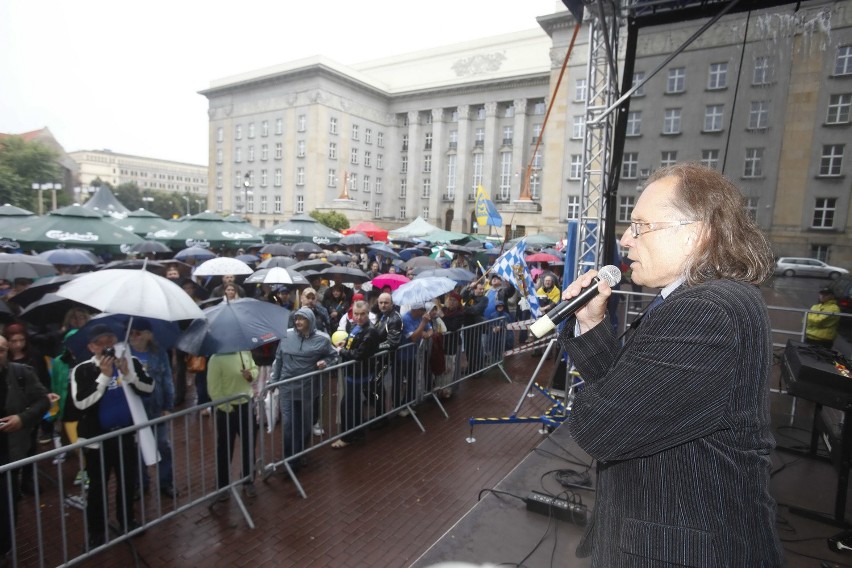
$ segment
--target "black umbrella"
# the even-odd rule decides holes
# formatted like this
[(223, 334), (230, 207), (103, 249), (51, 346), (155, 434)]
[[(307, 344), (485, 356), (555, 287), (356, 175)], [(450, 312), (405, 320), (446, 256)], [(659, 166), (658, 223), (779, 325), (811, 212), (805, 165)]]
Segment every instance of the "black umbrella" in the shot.
[(0, 278), (7, 280), (11, 282), (18, 278), (23, 278), (35, 280), (41, 277), (57, 275), (57, 271), (53, 264), (46, 260), (30, 255), (20, 254), (0, 253)]
[(113, 261), (101, 267), (101, 270), (106, 269), (132, 269), (139, 270), (143, 269), (163, 277), (166, 273), (167, 267), (164, 263), (157, 261), (153, 261), (146, 259), (127, 259), (125, 260), (121, 260)]
[(405, 268), (419, 267), (438, 268), (439, 264), (436, 260), (432, 259), (427, 256), (418, 256), (410, 259), (404, 263)]
[(260, 248), (259, 252), (262, 254), (268, 254), (274, 257), (279, 256), (283, 256), (285, 257), (294, 255), (294, 251), (292, 246), (279, 243), (269, 243)]
[(195, 320), (181, 335), (177, 343), (178, 349), (189, 353), (201, 355), (210, 355), (218, 353), (230, 353), (250, 350), (265, 344), (280, 340), (287, 328), (290, 311), (273, 303), (250, 299), (240, 299), (222, 303), (204, 310), (205, 318)]
[(92, 311), (92, 308), (81, 303), (58, 295), (54, 293), (47, 293), (41, 298), (29, 304), (19, 315), (20, 318), (33, 324), (43, 326), (52, 323), (61, 323), (69, 309), (80, 307), (84, 308), (88, 311)]
[(331, 264), (327, 262), (320, 259), (313, 259), (311, 260), (306, 260), (298, 262), (287, 268), (294, 270), (301, 271), (307, 269), (316, 270), (321, 271), (332, 266)]
[(298, 242), (292, 246), (294, 254), (297, 253), (307, 254), (318, 253), (322, 253), (323, 249), (318, 245), (312, 242)]
[(326, 278), (333, 280), (337, 283), (349, 282), (350, 283), (362, 283), (370, 281), (372, 279), (360, 269), (341, 266), (334, 266), (323, 270), (321, 273)]
[(13, 296), (9, 301), (13, 302), (22, 307), (25, 307), (40, 299), (46, 294), (54, 292), (64, 283), (69, 281), (79, 276), (78, 274), (64, 274), (62, 275), (40, 278), (34, 282), (28, 287), (19, 293)]
[(286, 256), (274, 256), (263, 261), (258, 265), (258, 269), (262, 269), (276, 267), (288, 268), (298, 263), (298, 261), (293, 258)]
[(420, 242), (412, 239), (406, 238), (399, 237), (401, 238), (391, 238), (390, 241), (392, 244), (404, 247), (411, 247), (416, 245)]
[(368, 247), (368, 251), (374, 255), (380, 255), (387, 258), (397, 259), (400, 258), (400, 255), (385, 243), (374, 243)]
[(444, 245), (444, 250), (454, 253), (469, 254), (479, 252), (483, 249), (480, 247), (473, 247), (461, 245), (456, 245), (450, 244), (445, 246)]
[(145, 240), (132, 246), (127, 250), (131, 253), (144, 254), (171, 253), (173, 250), (161, 242), (149, 240)]
[(325, 255), (325, 257), (328, 262), (346, 264), (353, 261), (353, 256), (349, 254), (341, 253), (330, 253)]

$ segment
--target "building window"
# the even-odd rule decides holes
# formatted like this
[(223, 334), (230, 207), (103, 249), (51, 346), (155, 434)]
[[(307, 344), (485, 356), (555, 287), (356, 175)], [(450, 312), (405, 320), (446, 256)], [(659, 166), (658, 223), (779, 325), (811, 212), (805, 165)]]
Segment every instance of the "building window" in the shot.
[(580, 213), (580, 196), (576, 195), (569, 195), (566, 199), (567, 204), (566, 219), (579, 219)]
[(280, 168), (276, 168), (274, 172), (274, 185), (277, 187), (281, 187), (282, 183), (283, 176), (282, 175), (282, 169)]
[(456, 186), (457, 156), (453, 154), (447, 157), (447, 183), (446, 181), (447, 196), (451, 199), (454, 197)]
[(247, 197), (246, 202), (246, 211), (250, 213), (254, 213), (254, 198), (250, 193)]
[(268, 136), (269, 132), (269, 125), (268, 120), (263, 120), (261, 126), (261, 136), (264, 137)]
[(367, 167), (371, 167), (371, 152), (365, 150), (364, 155), (364, 166)]
[(221, 212), (223, 209), (223, 199), (221, 196), (217, 196), (215, 202), (216, 212)]
[(544, 115), (546, 111), (546, 106), (544, 102), (538, 102), (533, 105), (533, 115)]
[(479, 120), (484, 120), (486, 117), (486, 110), (484, 106), (485, 105), (478, 107), (476, 110), (476, 119)]
[(371, 189), (370, 180), (370, 176), (365, 175), (363, 178), (362, 185), (362, 189), (364, 193), (370, 193)]
[(218, 127), (217, 130), (217, 142), (223, 142), (224, 140), (224, 128), (222, 127)]
[(261, 147), (261, 160), (263, 161), (267, 161), (268, 159), (268, 145), (264, 143)]
[(266, 169), (262, 169), (261, 172), (261, 184), (260, 182), (261, 187), (266, 187), (268, 184), (268, 172)]
[(248, 147), (248, 161), (252, 163), (255, 159), (255, 148), (253, 145)]
[(815, 203), (812, 228), (833, 228), (833, 224), (836, 208), (836, 198), (816, 198)]
[(328, 152), (328, 158), (331, 159), (337, 159), (337, 147), (336, 143), (331, 142), (329, 143)]
[(508, 201), (510, 197), (511, 183), (513, 175), (512, 168), (512, 160), (513, 154), (510, 152), (502, 152), (500, 155), (500, 173), (499, 196), (501, 200)]
[(377, 146), (380, 147), (384, 147), (384, 136), (383, 132), (378, 132), (377, 135)]
[(360, 134), (359, 129), (359, 125), (353, 123), (352, 128), (352, 140), (359, 140)]
[(626, 136), (641, 136), (641, 117), (642, 115), (641, 111), (628, 111), (627, 123)]
[(406, 174), (408, 170), (408, 157), (404, 154), (401, 158), (400, 167), (400, 171), (402, 174)]
[(350, 163), (354, 165), (356, 165), (359, 163), (358, 150), (357, 148), (352, 148), (350, 151)]
[(431, 178), (423, 178), (422, 183), (422, 187), (421, 198), (431, 198)]
[(675, 94), (684, 92), (685, 88), (685, 68), (680, 67), (678, 68), (672, 68), (668, 70), (668, 75), (666, 87), (666, 94)]
[(745, 199), (745, 207), (747, 214), (753, 221), (757, 221), (758, 199), (753, 197), (749, 197)]
[(841, 175), (842, 161), (844, 149), (844, 145), (839, 144), (833, 145), (824, 145), (822, 151), (820, 163), (820, 177), (836, 177)]
[[(223, 175), (221, 172), (217, 172), (216, 175), (216, 188), (218, 189), (222, 189), (223, 185)], [(145, 185), (147, 185), (147, 182), (145, 182)]]
[(239, 169), (234, 172), (235, 177), (235, 181), (234, 186), (238, 188), (242, 187), (243, 179), (242, 173)]
[(449, 133), (448, 139), (449, 149), (456, 149), (458, 145), (458, 130), (450, 130)]
[(248, 138), (252, 140), (255, 136), (255, 125), (253, 122), (248, 124)]
[(569, 178), (572, 180), (580, 180), (582, 176), (583, 166), (583, 158), (581, 154), (572, 154), (570, 157), (570, 163)]
[(242, 160), (242, 149), (243, 148), (239, 147), (235, 149), (235, 162), (240, 163)]
[(347, 187), (350, 192), (358, 192), (358, 174), (353, 173), (348, 175), (347, 182)]
[(306, 115), (302, 114), (298, 116), (297, 124), (297, 128), (298, 132), (302, 132), (306, 131), (306, 127), (307, 123)]
[(242, 126), (240, 125), (236, 125), (235, 130), (235, 139), (237, 140), (241, 140), (242, 138)]
[(329, 133), (335, 136), (338, 132), (338, 122), (337, 118), (333, 117), (332, 116), (329, 120)]
[(428, 154), (423, 156), (423, 172), (428, 173), (430, 173), (432, 169), (432, 162), (431, 155), (428, 155)]
[(511, 146), (513, 139), (513, 126), (503, 126), (503, 133), (502, 144), (505, 146)]
[(622, 178), (627, 179), (636, 179), (638, 175), (638, 153), (632, 152), (627, 152), (623, 154), (622, 167)]
[(745, 155), (744, 172), (743, 176), (746, 178), (752, 178), (763, 177), (762, 168), (763, 148), (747, 148)]
[(532, 160), (532, 170), (530, 178), (530, 194), (533, 199), (538, 199), (541, 194), (541, 173), (543, 161), (541, 151), (537, 151)]
[(275, 196), (274, 199), (273, 212), (277, 214), (283, 213), (282, 212), (282, 200), (281, 196)]
[[(633, 74), (632, 85), (637, 85), (642, 82), (645, 78), (645, 72), (636, 72)], [(630, 96), (635, 97), (641, 97), (645, 95), (645, 87), (646, 86), (642, 85)]]
[(573, 118), (572, 132), (571, 139), (581, 139), (584, 137), (585, 129), (585, 115), (574, 115)]
[(587, 95), (587, 78), (580, 78), (575, 81), (574, 100), (576, 102), (585, 102)]
[(337, 187), (337, 177), (335, 169), (329, 169), (327, 177), (327, 187)]
[(762, 130), (768, 127), (768, 101), (752, 101), (750, 107), (748, 127), (751, 130)]
[(852, 45), (838, 47), (835, 63), (835, 68), (834, 75), (843, 75), (852, 74)]
[(407, 134), (403, 134), (402, 139), (402, 151), (404, 152), (408, 150), (408, 136)]
[(704, 128), (704, 132), (720, 132), (723, 127), (723, 116), (724, 114), (723, 105), (709, 105), (705, 107)]
[(661, 154), (661, 166), (663, 168), (675, 165), (677, 161), (677, 151), (662, 151)]
[(425, 138), (424, 149), (429, 150), (433, 149), (432, 148), (433, 136), (433, 132), (429, 132), (425, 134)]
[(399, 219), (405, 219), (406, 217), (406, 206), (404, 205), (400, 205), (399, 210)]
[(845, 124), (850, 122), (850, 106), (852, 106), (852, 94), (841, 94), (837, 95), (832, 95), (829, 100), (826, 122), (828, 124)]
[(407, 179), (404, 178), (400, 180), (400, 185), (399, 198), (403, 199), (406, 198), (407, 194)]
[(372, 129), (366, 127), (365, 132), (365, 140), (364, 140), (366, 144), (372, 144)]
[(673, 109), (665, 109), (664, 124), (662, 135), (671, 135), (680, 134), (681, 130), (681, 108), (675, 108)]
[(754, 64), (752, 81), (752, 85), (764, 85), (770, 82), (771, 69), (769, 59), (767, 56), (755, 57)]
[(275, 120), (275, 135), (279, 135), (283, 134), (283, 119), (279, 118)]
[(265, 195), (260, 197), (260, 213), (267, 213), (268, 198)]
[(376, 161), (376, 168), (379, 169), (383, 169), (383, 155), (381, 154), (377, 154)]
[(218, 164), (222, 164), (223, 162), (223, 150), (219, 149), (217, 149), (216, 154), (216, 163)]
[(421, 215), (423, 219), (428, 221), (430, 212), (429, 210), (429, 206), (428, 205), (421, 207)]
[(483, 154), (474, 154), (473, 158), (473, 176), (472, 183), (473, 187), (477, 187), (482, 184), (483, 180), (483, 166), (484, 158)]
[(713, 63), (709, 65), (708, 86), (708, 90), (714, 90), (725, 89), (727, 86), (727, 79), (728, 63)]
[(618, 220), (621, 222), (630, 222), (632, 213), (635, 206), (635, 196), (619, 196), (619, 216)]
[(295, 213), (300, 214), (300, 213), (304, 213), (304, 196), (302, 195), (297, 195), (296, 200)]
[(374, 202), (373, 210), (373, 214), (374, 218), (379, 218), (381, 215), (381, 202), (375, 201), (377, 202)]
[(718, 169), (719, 163), (719, 150), (715, 149), (707, 149), (701, 151), (701, 162), (704, 166), (715, 169)]
[(477, 147), (483, 147), (485, 140), (485, 129), (480, 127), (475, 129), (474, 146)]
[(299, 186), (303, 186), (305, 183), (305, 168), (303, 167), (297, 167), (296, 178), (296, 185)]
[[(306, 144), (305, 140), (298, 140), (297, 143), (297, 158), (304, 158), (306, 154)], [(276, 157), (278, 159), (277, 150), (280, 145), (278, 143), (276, 146)]]
[(543, 125), (544, 124), (539, 123), (533, 124), (532, 131), (533, 136), (531, 143), (533, 145), (539, 144), (542, 135)]
[(378, 177), (377, 177), (375, 181), (374, 189), (376, 194), (381, 194), (382, 192), (382, 178)]

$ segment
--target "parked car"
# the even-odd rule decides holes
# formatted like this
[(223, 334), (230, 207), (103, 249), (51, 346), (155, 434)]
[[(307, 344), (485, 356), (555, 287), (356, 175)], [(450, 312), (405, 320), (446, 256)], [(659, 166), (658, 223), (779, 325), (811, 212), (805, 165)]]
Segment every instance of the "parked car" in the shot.
[(782, 257), (777, 260), (775, 268), (775, 274), (779, 274), (785, 276), (812, 276), (824, 278), (830, 278), (834, 280), (844, 274), (848, 274), (848, 270), (838, 267), (829, 265), (819, 260), (810, 258), (786, 257)]
[[(830, 288), (836, 299), (841, 310), (845, 313), (852, 313), (852, 275), (846, 274), (841, 276), (830, 285)], [(852, 322), (848, 322), (849, 318), (843, 318), (842, 323), (852, 323)]]

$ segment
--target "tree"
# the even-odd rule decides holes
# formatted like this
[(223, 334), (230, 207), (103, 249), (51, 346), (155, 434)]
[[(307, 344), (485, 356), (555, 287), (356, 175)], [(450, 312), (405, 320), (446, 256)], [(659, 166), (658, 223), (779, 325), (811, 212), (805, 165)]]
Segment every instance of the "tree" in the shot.
[(341, 231), (344, 229), (349, 228), (350, 225), (347, 217), (336, 211), (323, 212), (315, 210), (308, 214), (322, 224), (337, 231)]
[(34, 211), (38, 209), (37, 204), (37, 193), (31, 189), (33, 183), (61, 183), (61, 171), (56, 162), (58, 155), (54, 150), (36, 141), (27, 141), (19, 136), (11, 136), (0, 140), (0, 202), (8, 203)]

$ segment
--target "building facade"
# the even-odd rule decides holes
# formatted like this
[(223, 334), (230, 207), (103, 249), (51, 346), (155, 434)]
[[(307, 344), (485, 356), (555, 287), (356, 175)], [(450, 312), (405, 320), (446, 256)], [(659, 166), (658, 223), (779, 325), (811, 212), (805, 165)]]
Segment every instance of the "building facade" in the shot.
[(68, 153), (78, 166), (78, 180), (83, 193), (89, 193), (88, 189), (96, 178), (115, 187), (125, 183), (135, 183), (143, 193), (147, 190), (172, 193), (206, 200), (208, 193), (208, 167), (206, 166), (117, 153), (107, 150), (81, 150)]
[[(216, 81), (201, 93), (209, 99), (211, 210), (246, 212), (255, 224), (265, 227), (315, 209), (342, 211), (353, 224), (368, 218), (390, 228), (419, 216), (446, 229), (469, 232), (473, 227), (473, 191), (482, 184), (501, 212), (507, 229), (517, 234), (563, 233), (567, 219), (576, 218), (581, 206), (589, 29), (582, 26), (562, 80), (559, 75), (575, 22), (566, 10), (538, 17), (539, 28), (350, 66), (315, 57)], [(646, 178), (656, 168), (677, 161), (700, 161), (722, 171), (742, 188), (750, 211), (770, 236), (777, 255), (815, 256), (839, 265), (852, 265), (852, 249), (847, 231), (850, 203), (849, 150), (852, 98), (852, 2), (812, 1), (764, 12), (726, 16), (652, 76), (652, 72), (704, 23), (692, 21), (641, 30), (633, 80), (645, 83), (630, 99), (624, 154), (618, 191), (618, 231), (623, 231)]]

